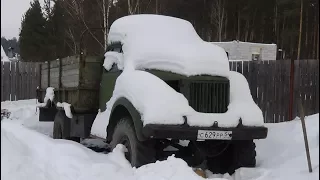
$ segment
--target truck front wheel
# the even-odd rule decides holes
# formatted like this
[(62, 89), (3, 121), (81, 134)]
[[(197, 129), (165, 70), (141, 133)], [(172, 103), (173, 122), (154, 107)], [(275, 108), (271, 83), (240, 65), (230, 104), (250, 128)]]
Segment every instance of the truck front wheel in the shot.
[(243, 167), (255, 167), (256, 165), (256, 149), (255, 151), (256, 146), (253, 140), (244, 140), (240, 141), (234, 141), (233, 144), (233, 162), (230, 169), (229, 168), (229, 173), (234, 173), (236, 169)]
[(156, 153), (154, 148), (154, 144), (152, 140), (143, 141), (143, 142), (138, 140), (136, 134), (133, 123), (132, 124), (131, 118), (127, 117), (120, 119), (114, 130), (111, 143), (110, 143), (112, 148), (115, 148), (117, 144), (122, 144), (126, 147), (127, 151), (125, 152), (125, 156), (128, 161), (130, 162), (133, 167), (139, 167), (146, 164), (150, 163), (155, 162), (155, 155)]

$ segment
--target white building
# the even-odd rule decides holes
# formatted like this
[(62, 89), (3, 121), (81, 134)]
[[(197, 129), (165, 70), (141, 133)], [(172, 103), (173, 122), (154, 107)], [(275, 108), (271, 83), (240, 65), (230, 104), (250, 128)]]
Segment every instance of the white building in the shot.
[(5, 52), (2, 46), (1, 47), (1, 61), (10, 61)]
[(251, 42), (231, 41), (227, 42), (212, 42), (212, 43), (221, 47), (224, 48), (227, 53), (229, 57), (229, 60), (240, 60), (244, 61), (259, 60), (276, 60), (277, 56), (277, 45), (275, 44), (252, 43)]

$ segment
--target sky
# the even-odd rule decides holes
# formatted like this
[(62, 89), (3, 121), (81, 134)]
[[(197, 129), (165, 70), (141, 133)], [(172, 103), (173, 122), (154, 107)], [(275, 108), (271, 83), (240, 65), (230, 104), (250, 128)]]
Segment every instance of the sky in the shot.
[[(33, 0), (1, 0), (1, 37), (5, 37), (8, 39), (15, 37), (18, 39), (20, 30), (21, 22), (23, 15), (27, 10), (30, 6), (30, 2)], [(43, 4), (43, 0), (40, 0), (40, 3)]]

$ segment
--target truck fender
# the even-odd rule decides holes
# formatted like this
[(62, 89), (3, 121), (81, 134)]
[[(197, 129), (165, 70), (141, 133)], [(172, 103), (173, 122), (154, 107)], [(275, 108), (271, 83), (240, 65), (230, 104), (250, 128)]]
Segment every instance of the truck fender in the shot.
[(129, 116), (132, 120), (135, 128), (135, 130), (138, 140), (143, 141), (147, 140), (147, 139), (143, 134), (142, 132), (143, 124), (141, 120), (141, 116), (140, 114), (129, 100), (123, 97), (121, 98), (120, 98), (114, 103), (110, 114), (109, 123), (107, 127), (107, 142), (111, 142), (113, 133), (115, 127), (120, 119), (125, 116)]

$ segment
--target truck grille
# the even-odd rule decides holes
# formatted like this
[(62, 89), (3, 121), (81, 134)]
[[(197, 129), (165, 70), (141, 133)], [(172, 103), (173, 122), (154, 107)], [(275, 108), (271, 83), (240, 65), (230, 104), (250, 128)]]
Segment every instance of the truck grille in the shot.
[(210, 81), (190, 82), (189, 87), (189, 91), (187, 97), (189, 101), (189, 105), (197, 111), (199, 112), (208, 113), (224, 113), (227, 111), (227, 107), (229, 104), (229, 81), (227, 80), (225, 81)]

